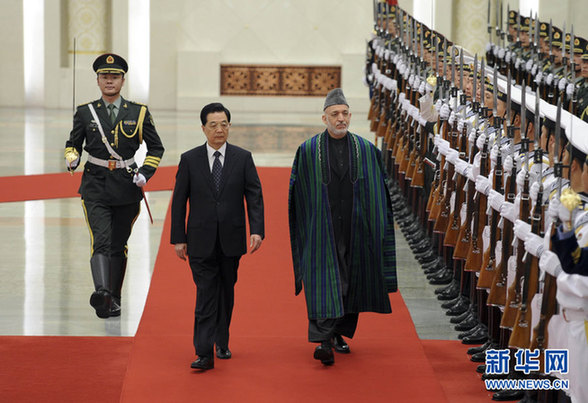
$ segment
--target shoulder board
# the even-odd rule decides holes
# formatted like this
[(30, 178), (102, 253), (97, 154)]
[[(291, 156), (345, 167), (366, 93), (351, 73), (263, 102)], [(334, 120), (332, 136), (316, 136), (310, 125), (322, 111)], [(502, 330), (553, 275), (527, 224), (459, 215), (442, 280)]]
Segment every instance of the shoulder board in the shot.
[(89, 102), (81, 104), (80, 104), (76, 107), (79, 108), (92, 103), (95, 101), (90, 101), (92, 102)]
[(133, 104), (143, 106), (147, 106), (146, 104), (134, 101), (126, 100), (125, 101), (131, 104)]

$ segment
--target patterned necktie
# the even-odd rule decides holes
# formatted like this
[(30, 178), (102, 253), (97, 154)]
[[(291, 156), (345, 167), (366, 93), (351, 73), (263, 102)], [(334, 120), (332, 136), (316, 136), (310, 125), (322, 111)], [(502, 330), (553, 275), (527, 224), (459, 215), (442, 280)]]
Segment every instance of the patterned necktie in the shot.
[(115, 105), (113, 104), (109, 104), (107, 108), (109, 109), (109, 116), (112, 124), (114, 125), (116, 118), (116, 116), (114, 112)]
[(222, 169), (222, 165), (219, 158), (222, 154), (218, 151), (215, 151), (214, 156), (215, 157), (212, 168), (212, 175), (214, 182), (217, 193), (218, 192), (220, 186)]

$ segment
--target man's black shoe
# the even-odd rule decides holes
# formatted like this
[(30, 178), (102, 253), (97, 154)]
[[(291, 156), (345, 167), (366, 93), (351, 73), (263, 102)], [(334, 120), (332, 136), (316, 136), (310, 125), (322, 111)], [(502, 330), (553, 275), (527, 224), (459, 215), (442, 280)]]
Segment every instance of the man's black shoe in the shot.
[(430, 285), (442, 285), (449, 284), (453, 279), (453, 271), (448, 269), (445, 270), (445, 271), (434, 277), (429, 280)]
[(217, 358), (222, 359), (229, 359), (232, 357), (232, 353), (231, 352), (228, 348), (224, 348), (216, 347), (216, 354)]
[(90, 305), (96, 310), (96, 315), (100, 318), (110, 318), (111, 294), (107, 290), (101, 289), (92, 293), (90, 300)]
[(487, 329), (481, 328), (480, 330), (462, 338), (462, 344), (467, 344), (465, 345), (474, 344), (481, 344), (485, 343), (488, 339)]
[(350, 353), (350, 349), (348, 344), (345, 341), (341, 335), (335, 335), (334, 339), (333, 340), (333, 346), (336, 352), (345, 354)]
[(470, 330), (479, 324), (479, 322), (476, 317), (471, 317), (461, 322), (454, 327), (455, 330), (461, 332)]
[(121, 312), (120, 299), (113, 297), (112, 296), (111, 307), (110, 305), (109, 316), (112, 317), (117, 317), (121, 315)]
[(214, 363), (213, 359), (206, 357), (198, 357), (195, 361), (191, 363), (191, 368), (194, 369), (206, 370), (213, 369), (214, 367)]
[(493, 374), (483, 373), (481, 377), (482, 381), (483, 381), (491, 379), (503, 379), (507, 378), (509, 374)]
[(493, 348), (497, 348), (490, 339), (486, 343), (480, 346), (476, 347), (469, 348), (467, 351), (467, 354), (471, 355)]
[(481, 331), (485, 331), (488, 329), (482, 324), (480, 323), (471, 329), (458, 334), (458, 337), (460, 340), (468, 336), (470, 336)]
[(510, 401), (519, 400), (523, 398), (524, 396), (524, 392), (520, 390), (502, 390), (497, 392), (492, 396), (492, 400), (497, 401)]
[(459, 302), (452, 306), (446, 313), (447, 316), (458, 316), (469, 310), (470, 310), (470, 305), (468, 300), (461, 298)]
[(332, 365), (334, 362), (334, 355), (331, 344), (330, 342), (323, 342), (318, 346), (316, 348), (314, 354), (314, 359), (320, 360), (323, 365)]
[(476, 316), (471, 309), (467, 311), (460, 315), (456, 316), (450, 318), (450, 323), (453, 324), (458, 324), (464, 321), (472, 318), (476, 318)]
[(486, 352), (484, 351), (476, 353), (472, 355), (471, 354), (470, 360), (473, 362), (485, 362), (486, 356)]

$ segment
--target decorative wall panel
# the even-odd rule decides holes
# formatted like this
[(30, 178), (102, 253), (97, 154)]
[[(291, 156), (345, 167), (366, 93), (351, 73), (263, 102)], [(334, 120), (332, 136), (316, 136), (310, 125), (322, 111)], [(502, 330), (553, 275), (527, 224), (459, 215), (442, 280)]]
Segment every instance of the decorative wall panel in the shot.
[(287, 66), (265, 65), (221, 65), (221, 95), (248, 95), (271, 96), (325, 96), (330, 90), (341, 86), (341, 68), (337, 66)]

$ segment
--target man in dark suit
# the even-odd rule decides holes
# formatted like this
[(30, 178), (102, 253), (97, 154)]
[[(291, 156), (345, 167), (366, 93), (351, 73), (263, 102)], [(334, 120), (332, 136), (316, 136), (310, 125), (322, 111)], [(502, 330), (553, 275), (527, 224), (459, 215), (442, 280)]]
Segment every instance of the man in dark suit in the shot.
[[(244, 199), (246, 200), (250, 231), (250, 253), (255, 252), (261, 245), (264, 234), (264, 211), (261, 184), (250, 152), (239, 147), (227, 143), (230, 125), (230, 112), (221, 103), (212, 103), (203, 108), (200, 115), (203, 131), (207, 139), (206, 143), (182, 154), (177, 173), (172, 205), (171, 241), (179, 258), (184, 260), (188, 257), (197, 291), (193, 341), (198, 359), (191, 363), (191, 368), (205, 370), (214, 368), (213, 348), (216, 343), (216, 356), (220, 359), (228, 359), (232, 356), (228, 346), (230, 324), (234, 300), (234, 286), (237, 280), (237, 271), (240, 257), (247, 252)], [(188, 200), (190, 205), (188, 221), (186, 225), (186, 208)]]
[[(65, 147), (66, 168), (71, 172), (78, 167), (84, 149), (88, 154), (79, 191), (90, 234), (92, 255), (90, 263), (95, 290), (89, 300), (99, 318), (121, 316), (121, 292), (127, 264), (127, 241), (131, 233), (132, 227), (140, 211), (140, 202), (143, 197), (141, 189), (156, 171), (164, 151), (147, 106), (123, 99), (120, 92), (125, 80), (124, 76), (128, 69), (127, 62), (119, 55), (108, 53), (98, 57), (92, 65), (97, 75), (97, 82), (102, 94), (101, 99), (77, 107), (73, 122), (73, 128)], [(148, 150), (142, 166), (138, 167), (134, 159), (135, 153), (144, 140)]]

